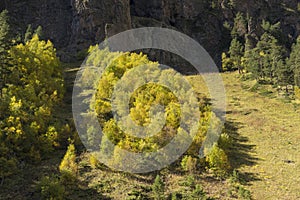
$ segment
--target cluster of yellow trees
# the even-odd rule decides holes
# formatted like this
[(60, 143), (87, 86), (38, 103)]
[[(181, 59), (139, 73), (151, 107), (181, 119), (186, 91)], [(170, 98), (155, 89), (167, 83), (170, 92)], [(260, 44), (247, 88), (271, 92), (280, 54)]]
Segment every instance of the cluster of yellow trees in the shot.
[[(161, 105), (164, 109), (165, 122), (162, 128), (157, 132), (147, 137), (136, 137), (122, 129), (114, 117), (112, 101), (114, 94), (114, 90), (118, 90), (117, 83), (125, 76), (130, 77), (129, 73), (136, 68), (147, 65), (147, 70), (149, 70), (159, 78), (156, 79), (164, 79), (168, 73), (172, 74), (173, 80), (174, 88), (186, 89), (184, 85), (170, 69), (158, 70), (160, 66), (158, 63), (148, 60), (147, 55), (126, 52), (128, 53), (111, 52), (107, 49), (100, 50), (97, 45), (90, 49), (91, 54), (86, 62), (86, 66), (96, 66), (100, 67), (107, 66), (99, 81), (94, 83), (87, 83), (92, 74), (88, 69), (84, 70), (82, 78), (82, 84), (91, 84), (96, 91), (94, 100), (91, 104), (91, 110), (95, 110), (96, 112), (104, 134), (99, 150), (104, 151), (107, 149), (106, 142), (107, 138), (116, 146), (131, 152), (153, 152), (165, 146), (173, 139), (175, 135), (183, 131), (182, 127), (180, 127), (182, 112), (190, 113), (190, 111), (188, 107), (182, 109), (175, 92), (163, 85), (151, 82), (137, 88), (132, 92), (128, 87), (134, 88), (135, 84), (138, 80), (134, 78), (129, 80), (118, 94), (126, 96), (126, 94), (131, 92), (129, 102), (129, 116), (136, 125), (143, 127), (147, 127), (154, 119), (151, 117), (152, 107), (156, 105)], [(207, 162), (207, 166), (219, 170), (225, 170), (229, 169), (229, 164), (226, 153), (216, 144), (213, 148), (212, 153), (204, 161), (199, 158), (199, 151), (206, 136), (211, 120), (215, 120), (212, 112), (211, 112), (209, 104), (201, 102), (197, 105), (199, 110), (198, 123), (198, 129), (193, 137), (193, 141), (185, 156), (182, 157), (182, 165), (185, 170), (190, 171), (199, 169), (200, 165)], [(112, 155), (114, 162), (119, 158), (119, 163), (113, 163), (114, 166), (125, 164), (126, 160), (116, 148)], [(88, 132), (87, 141), (94, 142), (93, 137), (94, 127), (89, 127)], [(126, 107), (119, 106), (118, 108), (120, 113), (126, 113)], [(137, 69), (136, 77), (143, 76), (143, 73), (139, 74)], [(189, 97), (190, 91), (186, 90), (186, 96)], [(123, 125), (127, 123), (126, 118), (123, 119)], [(148, 73), (145, 70), (144, 74)]]
[(50, 41), (41, 41), (37, 35), (34, 35), (31, 40), (25, 43), (16, 44), (9, 48), (7, 55), (8, 62), (6, 66), (9, 72), (5, 74), (5, 84), (1, 91), (0, 114), (0, 161), (1, 165), (0, 176), (4, 177), (9, 175), (15, 171), (18, 162), (24, 161), (27, 162), (35, 162), (48, 155), (52, 151), (54, 147), (59, 145), (58, 136), (58, 132), (61, 131), (61, 126), (53, 117), (56, 108), (61, 102), (64, 92), (64, 82), (62, 76), (62, 71), (60, 63), (53, 45)]

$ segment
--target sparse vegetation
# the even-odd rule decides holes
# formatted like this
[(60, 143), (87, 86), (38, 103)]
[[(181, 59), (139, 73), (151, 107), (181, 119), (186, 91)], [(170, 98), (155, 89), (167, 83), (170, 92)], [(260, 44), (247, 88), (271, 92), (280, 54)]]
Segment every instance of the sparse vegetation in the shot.
[(37, 189), (41, 194), (41, 199), (48, 200), (61, 200), (65, 199), (65, 187), (61, 184), (60, 179), (59, 177), (55, 176), (46, 176), (42, 178), (42, 179), (39, 183)]

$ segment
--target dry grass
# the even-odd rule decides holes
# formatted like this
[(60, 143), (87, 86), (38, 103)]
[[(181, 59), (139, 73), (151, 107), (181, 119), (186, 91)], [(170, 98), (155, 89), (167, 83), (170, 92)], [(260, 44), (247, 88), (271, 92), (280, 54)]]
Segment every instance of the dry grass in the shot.
[[(259, 88), (257, 92), (253, 92), (249, 90), (255, 83), (255, 81), (240, 81), (240, 76), (236, 73), (226, 73), (222, 75), (226, 89), (227, 99), (227, 111), (226, 120), (231, 123), (235, 124), (236, 131), (241, 146), (236, 148), (236, 152), (231, 152), (235, 163), (239, 163), (238, 170), (243, 174), (248, 182), (247, 188), (251, 191), (254, 199), (300, 199), (300, 192), (299, 188), (300, 182), (300, 157), (299, 153), (300, 145), (300, 109), (290, 103), (286, 103), (281, 99), (273, 97), (277, 95), (271, 87), (263, 86), (263, 88)], [(197, 77), (190, 77), (196, 85), (195, 80), (199, 80), (196, 86), (197, 89), (201, 89), (201, 78)], [(248, 156), (252, 162), (244, 162), (244, 156)], [(237, 155), (242, 155), (241, 151), (247, 153), (242, 156)], [(266, 95), (266, 88), (270, 92)], [(247, 149), (241, 149), (242, 145)]]

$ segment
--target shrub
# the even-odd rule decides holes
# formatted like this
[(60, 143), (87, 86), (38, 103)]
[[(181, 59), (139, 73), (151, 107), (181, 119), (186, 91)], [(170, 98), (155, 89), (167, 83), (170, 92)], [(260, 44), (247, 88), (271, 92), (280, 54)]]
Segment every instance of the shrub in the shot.
[(195, 179), (193, 175), (188, 175), (186, 179), (185, 181), (184, 179), (184, 181), (180, 183), (180, 185), (192, 188), (196, 187), (195, 186)]
[(137, 200), (146, 199), (146, 197), (143, 193), (143, 190), (141, 189), (134, 189), (127, 193), (128, 194), (128, 198), (127, 196), (126, 200)]
[(233, 62), (230, 58), (231, 57), (227, 57), (226, 53), (223, 52), (222, 55), (222, 70), (225, 71), (232, 71), (234, 67), (234, 63)]
[(218, 144), (220, 147), (221, 148), (226, 150), (230, 148), (232, 145), (232, 140), (228, 134), (226, 133), (222, 133), (220, 136), (218, 143)]
[(152, 190), (154, 199), (159, 200), (164, 199), (164, 184), (162, 180), (159, 175), (157, 175), (154, 182), (152, 186)]
[(250, 191), (246, 189), (242, 186), (240, 186), (242, 185), (238, 186), (238, 194), (239, 198), (246, 200), (251, 200), (251, 195)]
[(186, 157), (185, 155), (181, 162), (181, 165), (184, 171), (187, 171), (191, 173), (196, 172), (197, 168), (197, 164), (198, 160), (197, 158), (194, 158), (190, 156), (186, 155)]
[(207, 199), (206, 194), (203, 189), (201, 185), (197, 184), (195, 187), (195, 188), (191, 193), (189, 197), (189, 199), (196, 199), (203, 200)]
[(178, 193), (174, 193), (170, 194), (168, 199), (175, 200), (183, 199), (182, 198), (182, 194)]
[(239, 172), (235, 169), (234, 168), (232, 175), (231, 175), (229, 180), (231, 184), (239, 183), (240, 181)]
[(78, 167), (76, 161), (76, 155), (75, 148), (74, 144), (70, 144), (65, 155), (60, 164), (59, 169), (62, 175), (62, 181), (67, 184), (71, 184), (75, 181), (77, 174)]
[(230, 166), (228, 158), (225, 152), (216, 144), (214, 144), (214, 145), (210, 152), (206, 158), (207, 163), (208, 162), (210, 169), (211, 169), (219, 176), (223, 176), (230, 168)]
[(90, 166), (94, 169), (98, 168), (101, 164), (98, 159), (97, 159), (95, 155), (91, 154), (89, 157)]
[(9, 176), (13, 174), (17, 171), (17, 167), (16, 162), (14, 159), (7, 159), (3, 157), (0, 157), (0, 178), (2, 179)]
[[(56, 55), (56, 51), (53, 45), (50, 41), (41, 41), (36, 34), (25, 44), (19, 44), (11, 47), (6, 56), (9, 60), (9, 73), (5, 74), (6, 88), (1, 88), (0, 115), (0, 138), (1, 144), (6, 150), (6, 155), (15, 160), (24, 160), (35, 163), (48, 156), (54, 147), (58, 146), (58, 137), (59, 127), (53, 126), (54, 122), (59, 120), (55, 114), (56, 110), (61, 103), (64, 92), (62, 70), (59, 60)], [(5, 135), (1, 133), (4, 130)]]
[(60, 180), (57, 176), (53, 176), (49, 177), (50, 176), (47, 176), (43, 177), (38, 185), (38, 190), (39, 190), (41, 194), (41, 198), (47, 200), (63, 200), (64, 198), (65, 191), (65, 187), (61, 184)]

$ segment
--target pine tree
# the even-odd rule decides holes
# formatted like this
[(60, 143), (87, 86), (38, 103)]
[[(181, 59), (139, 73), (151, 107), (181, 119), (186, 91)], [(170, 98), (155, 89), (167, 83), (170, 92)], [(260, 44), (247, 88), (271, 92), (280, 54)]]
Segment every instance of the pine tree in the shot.
[(290, 56), (290, 57), (287, 63), (288, 63), (289, 69), (293, 72), (294, 84), (299, 87), (300, 87), (300, 54), (299, 56), (300, 48), (300, 35), (297, 39), (296, 43), (292, 46), (292, 50)]
[(285, 59), (286, 52), (283, 46), (278, 45), (278, 43), (276, 40), (272, 40), (274, 41), (271, 44), (272, 51), (271, 52), (271, 63), (272, 71), (274, 72), (273, 83), (274, 84), (285, 85), (294, 84), (293, 76), (293, 72), (290, 67), (290, 66), (286, 64), (286, 57)]
[(25, 43), (31, 40), (32, 36), (33, 36), (33, 32), (31, 24), (29, 24), (25, 33), (24, 38), (24, 43)]
[(234, 20), (234, 25), (232, 29), (231, 34), (232, 38), (235, 38), (242, 37), (246, 34), (247, 30), (247, 26), (246, 28), (247, 23), (242, 13), (238, 12), (236, 15), (236, 16)]
[(10, 28), (9, 21), (8, 12), (9, 11), (5, 10), (0, 13), (0, 52), (1, 54), (5, 51), (7, 50), (9, 42), (9, 34)]
[(62, 175), (62, 181), (68, 184), (72, 184), (74, 181), (77, 175), (78, 167), (76, 161), (76, 152), (74, 144), (71, 143), (68, 147), (68, 148), (65, 155), (60, 164), (59, 169)]
[(254, 79), (255, 78), (257, 80), (261, 78), (263, 76), (262, 73), (262, 69), (261, 71), (262, 65), (262, 59), (260, 54), (258, 48), (252, 48), (254, 49), (250, 49), (246, 50), (243, 59), (243, 64), (248, 72), (251, 72)]
[(237, 68), (238, 68), (239, 73), (242, 73), (243, 71), (241, 63), (241, 59), (243, 55), (243, 47), (241, 43), (239, 42), (237, 38), (234, 38), (231, 43), (229, 51), (230, 57), (232, 61), (234, 66)]
[(37, 35), (25, 44), (19, 44), (10, 48), (8, 52), (11, 73), (7, 74), (7, 86), (3, 93), (0, 103), (0, 156), (9, 161), (11, 159), (22, 159), (28, 161), (35, 162), (40, 160), (42, 156), (47, 156), (57, 144), (59, 133), (58, 129), (60, 125), (54, 123), (53, 116), (54, 109), (61, 101), (63, 93), (63, 82), (60, 65), (54, 48), (51, 42), (40, 41)]
[(37, 36), (41, 39), (43, 39), (43, 30), (41, 26), (38, 26), (36, 30), (35, 29), (34, 34), (39, 35)]
[(262, 79), (267, 80), (272, 83), (276, 83), (280, 80), (287, 79), (284, 77), (285, 72), (281, 70), (283, 65), (285, 52), (283, 47), (278, 44), (278, 40), (268, 32), (265, 32), (261, 37), (255, 48), (247, 52), (249, 72), (250, 70), (256, 79)]
[(7, 78), (7, 74), (10, 72), (9, 67), (8, 50), (11, 44), (10, 39), (10, 28), (9, 21), (8, 12), (9, 11), (5, 10), (0, 13), (0, 95), (2, 98), (2, 88), (5, 87)]
[(154, 182), (152, 186), (152, 189), (154, 197), (155, 200), (160, 200), (164, 199), (164, 184), (162, 180), (159, 175), (157, 175)]
[(268, 55), (268, 59), (271, 60), (267, 63), (270, 63), (270, 71), (268, 76), (273, 84), (279, 84), (286, 85), (290, 84), (290, 80), (289, 76), (290, 72), (289, 68), (285, 64), (285, 58), (286, 52), (285, 47), (284, 47), (279, 44), (278, 39), (273, 36), (270, 36), (271, 39), (269, 49), (270, 47), (270, 55)]
[(285, 37), (283, 33), (282, 34), (281, 24), (280, 22), (274, 23), (276, 24), (271, 24), (271, 23), (265, 20), (263, 20), (261, 26), (265, 32), (271, 35), (276, 38), (279, 44), (282, 45), (286, 45), (287, 41), (286, 35)]
[(251, 45), (249, 37), (250, 37), (247, 33), (245, 36), (245, 40), (244, 53), (242, 58), (241, 59), (241, 64), (243, 68), (244, 69), (249, 72), (249, 67), (250, 69), (251, 63), (248, 61), (250, 61), (251, 51), (253, 48), (253, 46)]
[(234, 65), (230, 57), (224, 52), (222, 54), (222, 70), (225, 71), (232, 71), (234, 69)]

